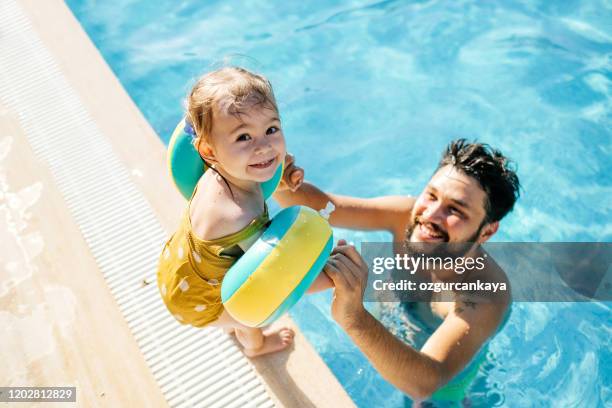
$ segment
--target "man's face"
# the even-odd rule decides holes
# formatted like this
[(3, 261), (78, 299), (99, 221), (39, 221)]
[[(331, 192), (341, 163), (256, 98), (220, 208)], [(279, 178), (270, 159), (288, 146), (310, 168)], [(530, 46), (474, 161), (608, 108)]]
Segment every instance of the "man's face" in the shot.
[(439, 169), (434, 175), (415, 203), (411, 216), (412, 222), (411, 228), (408, 232), (409, 242), (484, 242), (492, 236), (497, 229), (498, 222), (482, 225), (486, 214), (485, 210), (486, 194), (477, 180), (456, 169), (451, 164)]

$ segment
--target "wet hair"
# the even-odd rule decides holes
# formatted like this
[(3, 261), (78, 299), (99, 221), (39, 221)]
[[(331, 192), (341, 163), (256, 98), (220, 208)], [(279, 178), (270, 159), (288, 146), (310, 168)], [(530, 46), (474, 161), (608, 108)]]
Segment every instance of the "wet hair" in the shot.
[(270, 82), (263, 76), (253, 73), (243, 68), (230, 66), (207, 73), (198, 79), (188, 96), (186, 103), (187, 117), (194, 131), (194, 144), (197, 148), (202, 139), (210, 143), (210, 138), (214, 120), (213, 113), (215, 107), (222, 112), (238, 116), (245, 113), (250, 109), (256, 106), (272, 109), (278, 113), (277, 105)]
[(438, 165), (436, 171), (445, 166), (451, 165), (456, 169), (477, 180), (486, 194), (485, 209), (486, 213), (484, 222), (492, 222), (499, 221), (512, 210), (516, 201), (520, 195), (520, 184), (515, 168), (515, 164), (499, 151), (486, 144), (474, 142), (470, 143), (463, 139), (458, 139), (451, 142), (447, 147)]

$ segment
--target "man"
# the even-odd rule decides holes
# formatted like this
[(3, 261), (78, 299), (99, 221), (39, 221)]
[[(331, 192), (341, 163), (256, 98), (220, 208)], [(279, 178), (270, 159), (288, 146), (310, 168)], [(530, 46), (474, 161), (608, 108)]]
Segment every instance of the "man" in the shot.
[[(462, 139), (450, 143), (440, 161), (437, 169), (421, 194), (416, 198), (405, 196), (392, 196), (364, 199), (324, 193), (311, 184), (305, 183), (296, 189), (299, 170), (294, 167), (290, 159), (286, 179), (294, 182), (292, 191), (287, 189), (279, 191), (275, 196), (281, 205), (306, 205), (316, 209), (324, 208), (329, 200), (336, 207), (329, 220), (332, 225), (344, 228), (386, 230), (392, 233), (395, 242), (456, 243), (471, 242), (481, 244), (490, 239), (498, 230), (500, 220), (512, 209), (519, 194), (519, 181), (515, 172), (509, 168), (509, 161), (500, 152), (480, 143), (469, 143)], [(510, 296), (506, 293), (492, 302), (479, 302), (461, 295), (449, 302), (437, 302), (435, 298), (417, 308), (417, 313), (437, 317), (440, 323), (419, 351), (395, 337), (363, 307), (363, 299), (369, 267), (355, 249), (340, 239), (324, 270), (334, 283), (335, 287), (331, 310), (332, 316), (362, 351), (381, 375), (400, 390), (417, 400), (427, 399), (465, 369), (481, 348), (502, 324), (510, 303)], [(445, 270), (428, 271), (433, 282), (468, 282), (480, 279), (501, 281), (506, 276), (494, 265), (485, 275), (479, 272), (460, 274)]]

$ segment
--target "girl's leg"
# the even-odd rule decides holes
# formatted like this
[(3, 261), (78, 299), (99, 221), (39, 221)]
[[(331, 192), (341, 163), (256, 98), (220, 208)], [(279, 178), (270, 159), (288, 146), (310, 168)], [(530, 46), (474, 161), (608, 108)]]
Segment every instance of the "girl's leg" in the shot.
[(273, 330), (268, 329), (264, 330), (257, 328), (252, 328), (244, 326), (236, 321), (224, 310), (218, 320), (213, 323), (214, 326), (221, 327), (225, 329), (235, 328), (236, 337), (244, 349), (244, 353), (249, 357), (253, 357), (279, 351), (285, 348), (293, 342), (294, 333), (292, 329), (285, 327)]

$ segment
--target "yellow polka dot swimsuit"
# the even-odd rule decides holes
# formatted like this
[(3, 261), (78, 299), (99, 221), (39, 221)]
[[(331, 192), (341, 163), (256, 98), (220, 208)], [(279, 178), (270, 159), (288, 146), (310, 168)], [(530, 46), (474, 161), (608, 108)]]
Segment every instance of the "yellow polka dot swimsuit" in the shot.
[(224, 237), (212, 240), (202, 240), (195, 235), (192, 230), (188, 206), (179, 228), (165, 245), (160, 257), (157, 275), (158, 287), (163, 300), (170, 313), (181, 323), (202, 327), (218, 319), (223, 310), (221, 299), (221, 283), (226, 273), (242, 253), (237, 244), (252, 244), (261, 233), (269, 220), (267, 206), (263, 213), (240, 231)]

